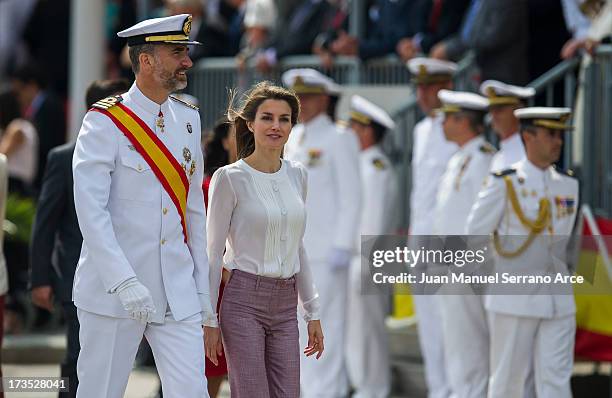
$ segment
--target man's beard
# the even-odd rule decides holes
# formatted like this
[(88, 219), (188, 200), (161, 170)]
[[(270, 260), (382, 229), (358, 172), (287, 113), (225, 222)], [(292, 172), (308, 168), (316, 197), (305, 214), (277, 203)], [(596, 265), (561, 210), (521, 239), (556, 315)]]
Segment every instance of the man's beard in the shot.
[(187, 84), (187, 79), (180, 79), (177, 74), (180, 72), (184, 72), (187, 70), (178, 70), (171, 72), (164, 70), (160, 70), (161, 68), (156, 71), (156, 80), (161, 84), (164, 89), (170, 92), (174, 92), (186, 88)]

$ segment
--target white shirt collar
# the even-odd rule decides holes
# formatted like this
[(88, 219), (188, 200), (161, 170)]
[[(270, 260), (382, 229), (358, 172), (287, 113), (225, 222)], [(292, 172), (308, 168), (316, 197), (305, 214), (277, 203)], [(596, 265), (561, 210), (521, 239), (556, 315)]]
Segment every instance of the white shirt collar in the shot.
[(144, 110), (157, 116), (161, 110), (165, 115), (169, 108), (169, 97), (165, 102), (160, 105), (153, 101), (143, 94), (141, 90), (137, 86), (136, 82), (134, 82), (127, 94), (128, 97)]
[(482, 135), (478, 135), (470, 140), (459, 149), (460, 152), (467, 153), (476, 151), (479, 147), (485, 143), (485, 139)]
[(552, 165), (545, 169), (542, 169), (538, 167), (531, 162), (526, 158), (525, 158), (518, 164), (522, 165), (522, 169), (526, 172), (527, 175), (537, 176), (535, 177), (544, 178), (550, 174), (550, 170), (552, 169)]

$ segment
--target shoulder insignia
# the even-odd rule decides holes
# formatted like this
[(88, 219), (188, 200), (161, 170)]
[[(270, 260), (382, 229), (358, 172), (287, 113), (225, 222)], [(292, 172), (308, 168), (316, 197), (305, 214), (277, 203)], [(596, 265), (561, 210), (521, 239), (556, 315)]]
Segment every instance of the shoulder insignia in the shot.
[(496, 153), (496, 149), (490, 144), (488, 143), (482, 144), (479, 148), (480, 151), (487, 154), (492, 154)]
[(169, 98), (186, 106), (195, 110), (199, 110), (199, 107), (191, 104), (187, 102), (173, 96), (169, 96)]
[(502, 177), (508, 175), (510, 175), (516, 173), (516, 169), (509, 168), (511, 169), (507, 169), (500, 171), (499, 171), (492, 173), (493, 176), (498, 177)]
[(556, 171), (560, 174), (576, 179), (577, 177), (574, 171), (570, 169), (564, 170), (558, 169), (560, 168), (555, 167), (555, 171)]
[(373, 159), (372, 163), (377, 170), (382, 170), (386, 169), (386, 165), (384, 161), (383, 160), (379, 158), (374, 158), (376, 159)]
[(123, 99), (121, 95), (118, 95), (114, 96), (110, 96), (105, 98), (98, 101), (92, 105), (92, 108), (103, 109), (101, 110), (106, 110), (114, 106), (118, 103), (122, 102)]

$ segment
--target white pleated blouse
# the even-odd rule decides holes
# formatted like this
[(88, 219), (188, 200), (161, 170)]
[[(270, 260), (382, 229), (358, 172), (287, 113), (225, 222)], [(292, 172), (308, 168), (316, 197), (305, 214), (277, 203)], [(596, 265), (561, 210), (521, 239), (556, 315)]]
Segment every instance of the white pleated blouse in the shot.
[[(307, 173), (304, 167), (298, 163), (282, 159), (280, 169), (274, 173), (265, 173), (252, 168), (242, 159), (234, 163), (218, 169), (213, 176), (210, 184), (207, 223), (208, 252), (210, 268), (210, 295), (213, 309), (217, 308), (219, 286), (223, 267), (229, 270), (235, 269), (261, 276), (286, 279), (295, 275), (299, 299), (302, 305), (305, 320), (319, 319), (319, 302), (317, 290), (314, 284), (303, 243), (306, 220), (305, 202), (307, 189)], [(218, 326), (216, 313), (214, 319), (210, 318), (203, 320), (207, 326)]]

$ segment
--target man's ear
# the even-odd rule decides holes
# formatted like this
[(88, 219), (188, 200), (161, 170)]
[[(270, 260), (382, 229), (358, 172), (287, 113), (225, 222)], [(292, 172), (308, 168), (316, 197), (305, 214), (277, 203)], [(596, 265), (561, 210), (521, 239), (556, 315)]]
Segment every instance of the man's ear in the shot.
[(139, 55), (139, 60), (141, 69), (145, 69), (148, 70), (152, 69), (154, 60), (154, 58), (153, 54), (144, 53), (144, 52), (140, 54)]

